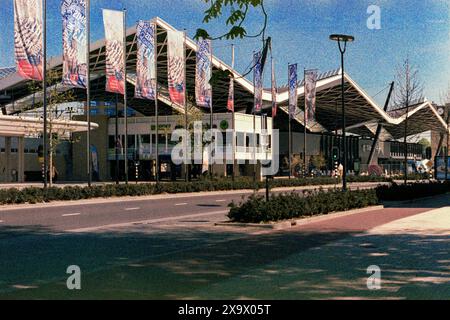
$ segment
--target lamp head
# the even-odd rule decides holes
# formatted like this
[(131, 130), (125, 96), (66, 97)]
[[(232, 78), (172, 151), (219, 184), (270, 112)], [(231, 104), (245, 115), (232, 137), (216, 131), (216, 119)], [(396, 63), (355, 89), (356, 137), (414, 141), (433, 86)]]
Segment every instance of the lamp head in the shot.
[(333, 34), (329, 36), (330, 40), (341, 42), (352, 42), (356, 39), (354, 37), (350, 35), (337, 34)]

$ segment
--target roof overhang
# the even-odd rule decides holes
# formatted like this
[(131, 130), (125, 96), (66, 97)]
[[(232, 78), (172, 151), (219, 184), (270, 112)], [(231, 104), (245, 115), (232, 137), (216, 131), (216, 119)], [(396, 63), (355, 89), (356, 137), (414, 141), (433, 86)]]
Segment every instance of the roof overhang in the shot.
[[(14, 116), (0, 115), (0, 136), (33, 136), (42, 134), (43, 130), (43, 119), (39, 118), (31, 117)], [(64, 134), (78, 132), (88, 132), (88, 122), (61, 120), (51, 120), (52, 132), (60, 134)], [(99, 127), (97, 123), (91, 123), (91, 130), (95, 130)]]

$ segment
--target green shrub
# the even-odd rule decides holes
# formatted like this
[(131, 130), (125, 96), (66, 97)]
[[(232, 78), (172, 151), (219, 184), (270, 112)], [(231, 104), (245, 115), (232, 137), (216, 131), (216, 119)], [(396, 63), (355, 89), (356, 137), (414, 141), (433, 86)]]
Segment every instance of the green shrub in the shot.
[[(38, 203), (42, 202), (61, 201), (80, 200), (84, 199), (150, 195), (161, 194), (169, 194), (210, 191), (243, 190), (243, 189), (258, 190), (265, 188), (265, 182), (258, 181), (254, 182), (252, 178), (237, 177), (234, 182), (229, 179), (216, 177), (211, 180), (203, 179), (196, 181), (187, 183), (183, 182), (170, 182), (157, 184), (124, 184), (116, 185), (112, 184), (101, 186), (86, 187), (74, 186), (68, 186), (63, 188), (55, 187), (49, 188), (45, 190), (42, 188), (9, 189), (0, 190), (0, 204)], [(318, 177), (316, 178), (276, 179), (270, 181), (270, 188), (311, 186), (340, 184), (339, 180), (329, 177)], [(382, 182), (388, 180), (376, 177), (349, 177), (349, 182)]]
[(228, 216), (233, 222), (254, 223), (258, 223), (276, 221), (330, 213), (340, 211), (345, 211), (380, 204), (375, 190), (361, 190), (344, 192), (335, 189), (327, 191), (322, 190), (305, 192), (302, 194), (296, 193), (273, 195), (267, 202), (264, 197), (258, 196), (251, 196), (249, 199), (238, 205), (233, 202), (230, 206), (230, 211)]

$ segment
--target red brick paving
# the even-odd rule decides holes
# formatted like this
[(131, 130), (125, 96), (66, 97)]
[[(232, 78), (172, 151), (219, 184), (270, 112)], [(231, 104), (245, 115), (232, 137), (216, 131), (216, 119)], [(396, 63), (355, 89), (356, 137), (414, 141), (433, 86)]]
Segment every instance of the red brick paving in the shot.
[(324, 232), (364, 232), (376, 227), (398, 220), (433, 210), (430, 208), (387, 208), (383, 209), (365, 212), (341, 217), (338, 217), (324, 221), (314, 222), (294, 228), (293, 231)]

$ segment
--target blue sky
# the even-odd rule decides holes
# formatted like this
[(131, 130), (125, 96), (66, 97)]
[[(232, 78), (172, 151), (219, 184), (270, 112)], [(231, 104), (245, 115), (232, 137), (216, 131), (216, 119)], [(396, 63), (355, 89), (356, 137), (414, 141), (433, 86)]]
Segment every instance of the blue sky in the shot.
[[(328, 40), (329, 33), (346, 33), (354, 35), (357, 40), (350, 46), (346, 56), (347, 71), (366, 91), (382, 104), (386, 95), (385, 91), (376, 96), (394, 77), (396, 68), (407, 56), (418, 67), (425, 89), (425, 95), (428, 99), (440, 102), (441, 93), (450, 86), (450, 0), (266, 0), (269, 22), (267, 34), (273, 37), (274, 56), (277, 64), (278, 85), (284, 84), (287, 80), (287, 63), (298, 63), (300, 68), (317, 68), (323, 71), (339, 68), (339, 54), (336, 44)], [(91, 0), (92, 12), (92, 41), (103, 38), (104, 34), (101, 16), (101, 8), (119, 9), (128, 8), (128, 26), (132, 25), (139, 19), (150, 19), (158, 15), (178, 29), (185, 29), (191, 37), (198, 27), (206, 28), (213, 35), (222, 34), (226, 29), (222, 21), (206, 25), (202, 24), (203, 12), (206, 7), (203, 0), (160, 0), (156, 1), (130, 0), (117, 1)], [(0, 66), (9, 66), (14, 64), (13, 53), (13, 0), (0, 0), (1, 7), (0, 18), (2, 29), (0, 36)], [(60, 0), (47, 0), (48, 5), (49, 55), (54, 56), (61, 54), (61, 21), (59, 13)], [(236, 67), (238, 71), (244, 71), (251, 61), (252, 52), (261, 48), (261, 42), (255, 39), (233, 40), (236, 47)], [(368, 18), (367, 7), (373, 4), (381, 7), (381, 30), (369, 30), (365, 24)], [(214, 44), (214, 53), (229, 64), (231, 59), (230, 42), (217, 40)], [(253, 11), (246, 26), (249, 33), (257, 32), (262, 22), (262, 15), (257, 11)]]

